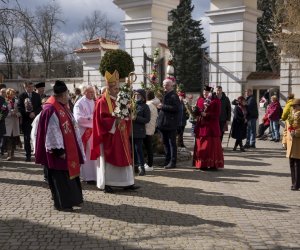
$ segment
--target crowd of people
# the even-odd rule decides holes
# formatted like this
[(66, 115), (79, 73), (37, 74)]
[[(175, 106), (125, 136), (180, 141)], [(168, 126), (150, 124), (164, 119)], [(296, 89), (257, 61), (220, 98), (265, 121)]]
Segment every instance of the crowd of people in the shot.
[(69, 211), (83, 202), (81, 181), (94, 185), (105, 192), (115, 192), (117, 188), (136, 191), (139, 187), (135, 185), (134, 173), (143, 176), (153, 169), (153, 137), (156, 132), (160, 134), (165, 153), (164, 169), (177, 168), (177, 147), (184, 147), (183, 133), (188, 119), (192, 120), (195, 139), (192, 165), (198, 170), (215, 171), (224, 167), (224, 157), (222, 145), (223, 136), (231, 121), (232, 105), (234, 106), (232, 124), (229, 136), (235, 139), (233, 150), (236, 151), (238, 147), (243, 152), (250, 148), (256, 148), (256, 138), (261, 139), (266, 137), (266, 128), (270, 129), (271, 141), (280, 142), (279, 123), (280, 119), (286, 123), (282, 142), (287, 151), (287, 156), (290, 160), (292, 183), (291, 190), (298, 190), (300, 186), (300, 101), (290, 94), (283, 112), (276, 95), (271, 97), (257, 135), (258, 105), (251, 89), (247, 89), (244, 96), (240, 96), (231, 102), (219, 85), (215, 93), (212, 87), (206, 86), (193, 107), (183, 91), (176, 91), (176, 85), (172, 79), (163, 80), (164, 95), (159, 99), (152, 90), (137, 89), (133, 91), (133, 103), (126, 104), (131, 111), (128, 117), (122, 118), (115, 115), (120, 89), (119, 76), (118, 71), (105, 73), (106, 86), (99, 90), (92, 86), (86, 86), (81, 90), (76, 88), (74, 96), (70, 94), (64, 81), (55, 81), (52, 97), (44, 94), (45, 83), (34, 84), (29, 81), (24, 83), (24, 92), (18, 95), (17, 91), (2, 84), (0, 88), (0, 138), (1, 154), (7, 153), (5, 160), (13, 160), (15, 148), (23, 146), (20, 139), (20, 129), (24, 136), (25, 161), (30, 162), (34, 153), (36, 163), (44, 166), (44, 178), (49, 184), (55, 209)]

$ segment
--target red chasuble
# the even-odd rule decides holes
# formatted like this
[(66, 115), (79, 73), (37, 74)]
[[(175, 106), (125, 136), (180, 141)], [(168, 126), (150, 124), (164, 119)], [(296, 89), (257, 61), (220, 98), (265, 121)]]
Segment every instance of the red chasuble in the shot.
[[(93, 144), (91, 152), (91, 159), (94, 160), (98, 158), (99, 156), (104, 154), (105, 161), (115, 166), (120, 167), (124, 167), (128, 166), (132, 164), (130, 145), (129, 139), (131, 126), (130, 125), (130, 120), (121, 120), (120, 124), (116, 126), (115, 132), (113, 134), (109, 132), (113, 127), (116, 118), (112, 116), (111, 112), (115, 107), (115, 101), (108, 96), (110, 95), (103, 95), (97, 102), (95, 107), (93, 123)], [(105, 152), (100, 152), (100, 146), (101, 142), (103, 145), (103, 151)], [(111, 102), (111, 108), (109, 108), (109, 99)]]

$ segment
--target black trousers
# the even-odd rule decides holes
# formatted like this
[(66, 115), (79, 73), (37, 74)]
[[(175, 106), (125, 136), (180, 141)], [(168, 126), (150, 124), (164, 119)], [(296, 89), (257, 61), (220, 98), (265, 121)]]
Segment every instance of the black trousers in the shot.
[(172, 164), (176, 164), (177, 160), (177, 152), (176, 137), (177, 131), (176, 129), (174, 130), (161, 130), (162, 137), (165, 151), (166, 156), (165, 163), (168, 164), (171, 162)]
[(242, 140), (239, 140), (237, 138), (234, 146), (235, 150), (239, 145), (241, 147), (239, 148), (243, 148), (243, 144)]
[(146, 136), (143, 141), (144, 143), (147, 155), (147, 163), (149, 167), (152, 167), (153, 163), (153, 148), (152, 137), (154, 136), (150, 135), (146, 135)]
[(294, 188), (299, 189), (300, 187), (300, 159), (293, 158), (289, 158), (290, 168), (291, 172), (292, 186)]
[(220, 130), (221, 134), (221, 138), (220, 136), (221, 140), (221, 142), (222, 142), (224, 134), (225, 130), (224, 132), (224, 126), (225, 128), (226, 121), (219, 121)]
[(32, 126), (31, 128), (31, 123), (30, 123), (27, 122), (22, 124), (22, 128), (24, 136), (24, 148), (26, 153), (26, 157), (27, 159), (31, 158), (31, 145), (30, 141), (31, 137), (30, 139), (31, 132)]

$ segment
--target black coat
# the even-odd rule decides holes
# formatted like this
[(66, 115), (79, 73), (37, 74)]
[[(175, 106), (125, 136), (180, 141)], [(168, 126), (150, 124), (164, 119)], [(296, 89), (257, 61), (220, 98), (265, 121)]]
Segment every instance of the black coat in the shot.
[(136, 118), (133, 122), (133, 138), (145, 138), (146, 136), (146, 131), (145, 126), (150, 120), (150, 111), (149, 106), (145, 103), (137, 103), (136, 110)]
[[(8, 109), (7, 108), (4, 110), (0, 110), (1, 113), (0, 122), (0, 137), (2, 137), (5, 133), (6, 135), (5, 119), (8, 113)], [(0, 109), (1, 109), (4, 103), (5, 103), (5, 99), (1, 96), (0, 97)]]
[(247, 120), (253, 119), (257, 119), (258, 117), (258, 108), (256, 100), (254, 96), (253, 95), (246, 97), (247, 106), (246, 104), (247, 112)]
[(221, 102), (221, 111), (219, 120), (223, 122), (228, 121), (232, 120), (231, 119), (231, 104), (229, 98), (224, 94), (226, 93), (222, 92), (222, 96), (220, 100)]
[(177, 130), (178, 125), (178, 121), (179, 109), (180, 101), (178, 96), (175, 91), (171, 91), (165, 94), (162, 102), (163, 104), (161, 109), (159, 112), (157, 122), (157, 126), (159, 130)]
[[(26, 112), (24, 102), (26, 98), (30, 98), (29, 97), (27, 92), (22, 92), (24, 93), (20, 94), (18, 101), (18, 109), (22, 116), (22, 122), (24, 125), (27, 124), (31, 124), (34, 118), (33, 119), (29, 117), (30, 112)], [(39, 114), (42, 109), (42, 106), (41, 99), (40, 95), (34, 92), (32, 92), (31, 102), (33, 107), (33, 111), (37, 117), (38, 113)]]
[(237, 105), (236, 105), (234, 109), (234, 114), (233, 118), (232, 127), (231, 137), (235, 139), (242, 140), (246, 138), (247, 132), (247, 124), (243, 113), (241, 108)]

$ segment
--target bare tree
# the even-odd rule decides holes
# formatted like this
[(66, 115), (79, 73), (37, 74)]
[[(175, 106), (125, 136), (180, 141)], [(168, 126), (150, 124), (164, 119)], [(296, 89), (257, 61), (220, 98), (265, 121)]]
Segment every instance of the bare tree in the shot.
[(288, 56), (300, 58), (300, 10), (299, 6), (300, 4), (300, 0), (276, 0), (276, 7), (274, 11), (274, 22), (277, 28), (274, 32), (272, 37), (274, 41), (283, 52)]
[(84, 39), (89, 40), (96, 39), (94, 38), (100, 37), (108, 39), (117, 40), (119, 40), (120, 36), (119, 34), (114, 27), (115, 25), (107, 16), (107, 15), (98, 10), (94, 10), (91, 15), (86, 17), (83, 21), (80, 27), (80, 28), (83, 33), (84, 37)]
[(20, 31), (20, 27), (17, 16), (12, 14), (11, 12), (1, 12), (0, 15), (0, 52), (4, 55), (7, 66), (7, 77), (12, 80), (13, 74), (13, 54), (15, 47), (15, 39)]
[(24, 24), (32, 35), (35, 43), (42, 59), (43, 59), (45, 66), (45, 76), (48, 77), (50, 76), (52, 60), (52, 50), (59, 46), (61, 43), (60, 35), (58, 31), (61, 23), (62, 24), (65, 22), (60, 18), (61, 12), (61, 8), (57, 3), (53, 2), (46, 5), (38, 7), (35, 12), (34, 16), (27, 15), (23, 17)]
[(34, 55), (35, 47), (32, 45), (34, 44), (32, 35), (29, 31), (26, 25), (23, 29), (21, 37), (23, 41), (23, 45), (18, 48), (17, 53), (17, 57), (20, 64), (17, 64), (17, 65), (16, 69), (17, 73), (23, 77), (30, 78), (33, 67), (34, 59)]
[(96, 10), (92, 12), (91, 16), (89, 16), (85, 17), (85, 18), (81, 24), (80, 28), (84, 35), (84, 37), (86, 40), (90, 40), (94, 39), (99, 36), (100, 36), (104, 28), (104, 25), (105, 21), (107, 18), (105, 14), (98, 10)]

